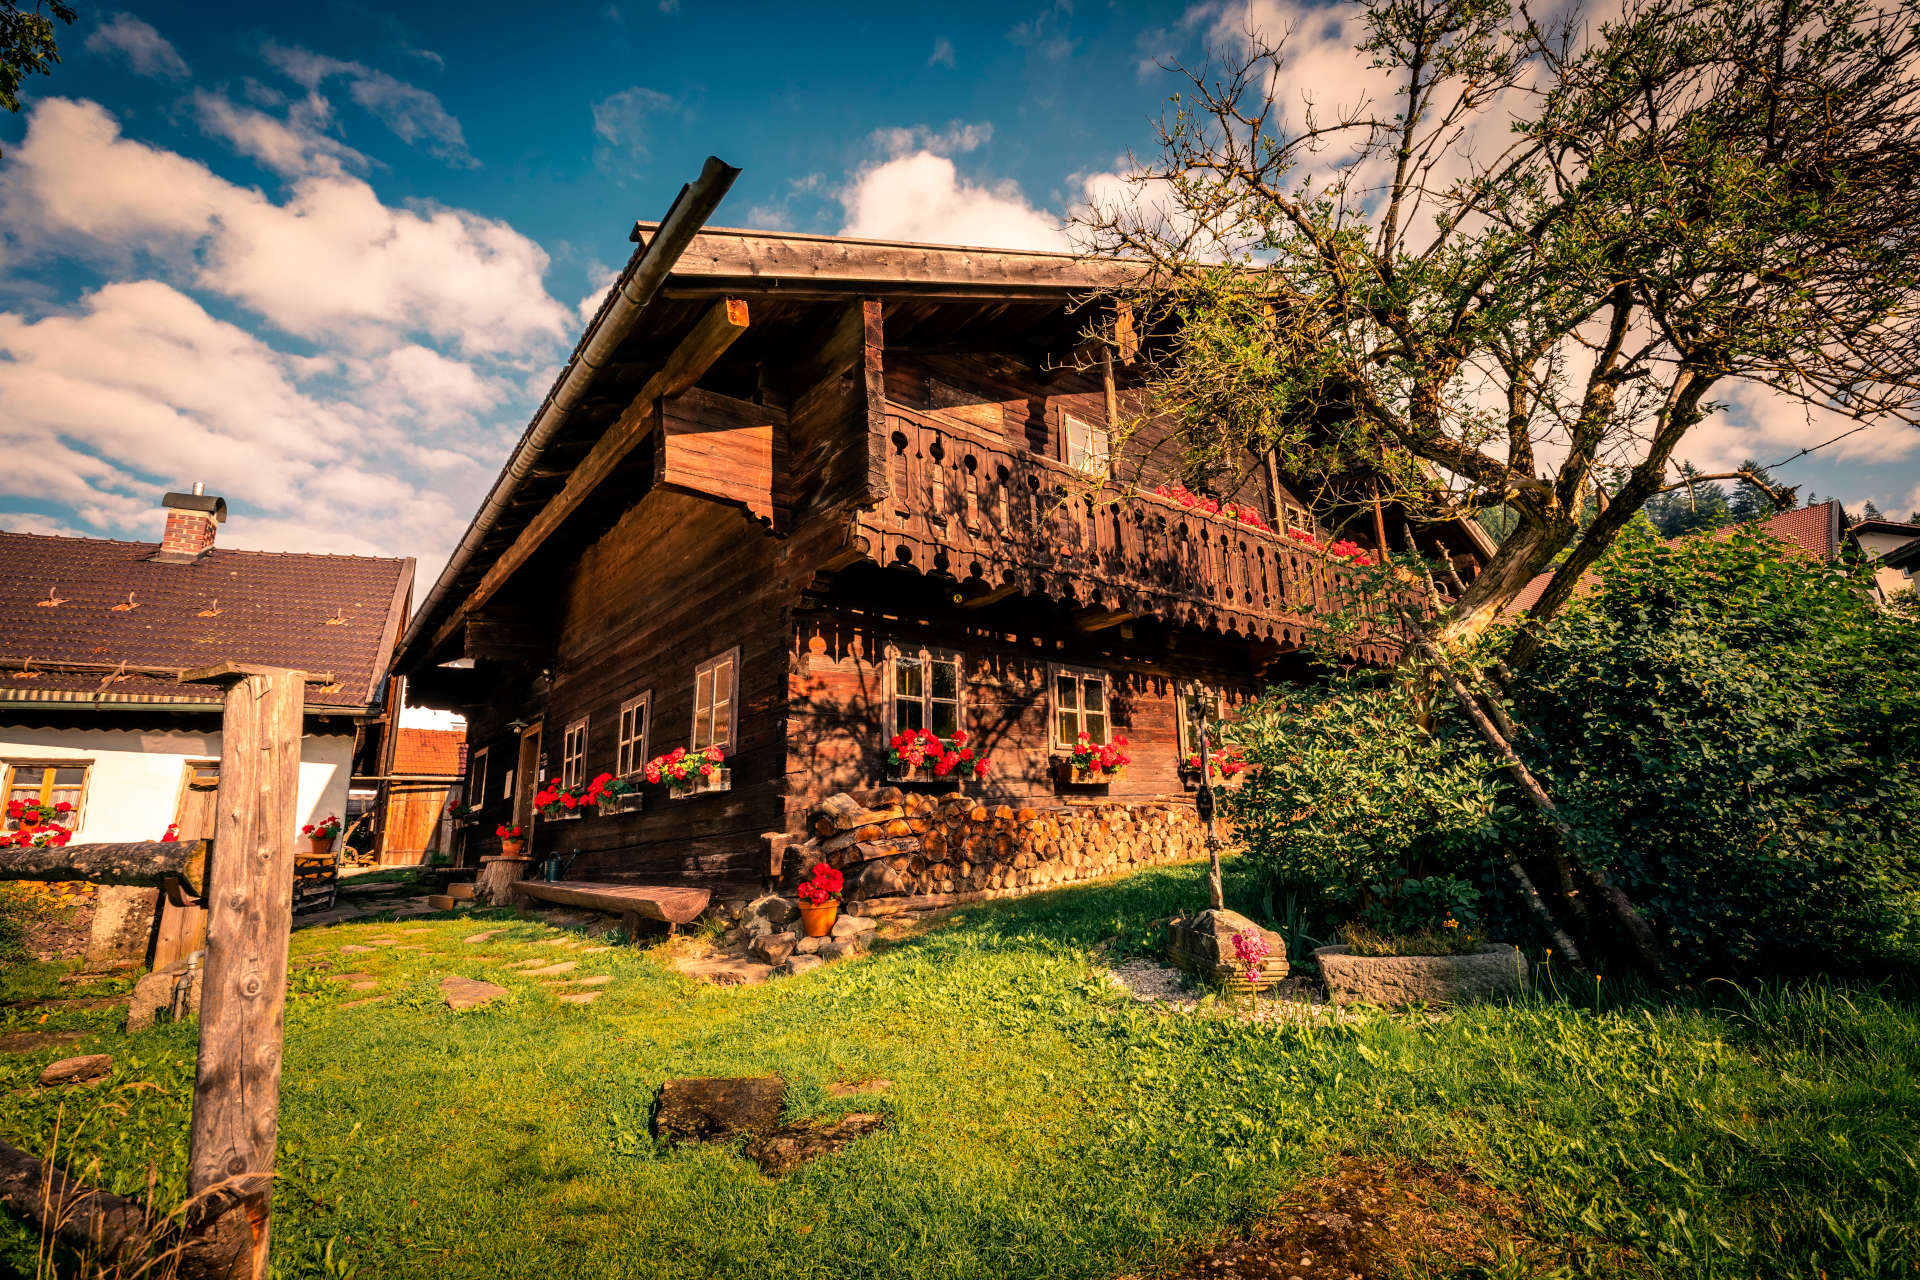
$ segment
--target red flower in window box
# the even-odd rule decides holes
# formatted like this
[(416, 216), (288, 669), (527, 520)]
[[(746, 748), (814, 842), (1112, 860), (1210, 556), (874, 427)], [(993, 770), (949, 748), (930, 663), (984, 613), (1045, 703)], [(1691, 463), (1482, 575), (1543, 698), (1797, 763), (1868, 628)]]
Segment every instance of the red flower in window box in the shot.
[(984, 757), (971, 746), (965, 730), (956, 730), (948, 739), (942, 739), (930, 730), (920, 729), (895, 734), (889, 741), (887, 755), (888, 775), (897, 780), (922, 780), (945, 779), (962, 770), (971, 769), (976, 778), (985, 776)]
[(1102, 783), (1112, 781), (1132, 760), (1126, 749), (1131, 743), (1125, 736), (1117, 735), (1105, 743), (1094, 743), (1087, 731), (1081, 731), (1065, 759), (1072, 770), (1073, 781), (1080, 783)]
[(694, 753), (678, 746), (670, 752), (647, 762), (643, 773), (649, 783), (666, 783), (671, 797), (680, 798), (708, 791), (730, 790), (730, 770), (724, 765), (725, 755), (719, 748), (710, 746)]

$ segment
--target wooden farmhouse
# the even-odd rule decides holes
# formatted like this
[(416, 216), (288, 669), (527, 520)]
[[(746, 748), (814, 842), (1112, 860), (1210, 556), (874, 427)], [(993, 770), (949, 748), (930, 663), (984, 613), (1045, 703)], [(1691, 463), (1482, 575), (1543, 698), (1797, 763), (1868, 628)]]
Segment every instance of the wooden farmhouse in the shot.
[[(467, 858), (498, 851), (498, 824), (530, 826), (534, 858), (572, 854), (568, 877), (749, 885), (797, 870), (793, 850), (854, 863), (853, 896), (1012, 889), (1074, 877), (1037, 866), (1061, 848), (1079, 848), (1081, 872), (1199, 850), (1188, 757), (1201, 719), (1275, 681), (1305, 679), (1302, 628), (1339, 593), (1341, 570), (1284, 531), (1402, 544), (1400, 513), (1369, 506), (1342, 531), (1313, 524), (1288, 477), (1257, 457), (1215, 501), (1247, 509), (1246, 519), (1154, 493), (1180, 480), (1152, 427), (1115, 449), (1111, 426), (1135, 401), (1126, 360), (1107, 361), (1084, 337), (1110, 268), (1064, 256), (717, 229), (697, 233), (675, 260), (652, 224), (639, 226), (640, 247), (401, 644), (398, 661), (414, 700), (469, 718)], [(536, 821), (532, 793), (549, 777), (576, 788), (603, 774), (638, 778), (656, 755), (714, 747), (725, 755), (726, 786), (683, 797), (643, 784), (638, 811)], [(914, 729), (964, 734), (991, 770), (903, 786), (869, 822), (841, 832), (817, 811), (840, 792), (856, 812), (890, 785), (889, 740)], [(1103, 781), (1075, 780), (1061, 762), (1083, 732), (1095, 743), (1125, 737), (1129, 766)], [(1492, 550), (1477, 528), (1451, 524), (1411, 532), (1469, 575)]]
[[(307, 688), (297, 800), (301, 823), (345, 813), (350, 776), (371, 771), (391, 708), (385, 674), (406, 616), (414, 569), (413, 560), (238, 550), (215, 545), (227, 508), (222, 498), (197, 492), (164, 495), (164, 533), (157, 543), (0, 532), (0, 752), (8, 810), (3, 829), (13, 839), (23, 825), (12, 806), (48, 805), (76, 843), (155, 841), (173, 824), (182, 840), (211, 837), (220, 778), (222, 691), (213, 685), (180, 683), (181, 672), (231, 662), (286, 667), (329, 678)], [(154, 953), (158, 890), (102, 887), (93, 920), (91, 960), (141, 962)]]

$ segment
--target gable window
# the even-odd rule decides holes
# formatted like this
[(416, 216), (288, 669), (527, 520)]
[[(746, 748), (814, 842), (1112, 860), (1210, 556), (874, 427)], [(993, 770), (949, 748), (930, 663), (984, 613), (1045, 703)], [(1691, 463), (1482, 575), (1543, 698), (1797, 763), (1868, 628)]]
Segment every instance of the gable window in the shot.
[[(73, 828), (81, 821), (90, 761), (65, 760), (61, 761), (10, 761), (6, 767), (6, 799), (8, 811), (14, 803), (37, 803), (51, 810), (65, 803), (71, 808), (51, 819), (64, 827)], [(20, 824), (8, 816), (5, 827), (15, 829)]]
[(1068, 465), (1091, 476), (1105, 476), (1111, 462), (1108, 427), (1067, 415), (1063, 421)]
[(467, 804), (484, 804), (486, 800), (487, 766), (488, 749), (483, 746), (475, 752), (470, 763), (467, 787)]
[(890, 691), (892, 735), (926, 728), (940, 738), (948, 738), (961, 728), (960, 694), (962, 679), (962, 662), (960, 654), (949, 651), (923, 649), (918, 651), (895, 651), (890, 657)]
[(1180, 755), (1183, 760), (1200, 753), (1202, 735), (1207, 727), (1222, 718), (1224, 707), (1220, 692), (1197, 684), (1188, 684), (1180, 687), (1176, 703)]
[(711, 746), (730, 751), (733, 744), (738, 675), (738, 647), (707, 659), (696, 667), (694, 708), (690, 750), (699, 751)]
[(589, 722), (588, 717), (582, 717), (568, 724), (563, 735), (561, 780), (563, 787), (570, 789), (583, 785), (585, 779), (585, 760)]
[(624, 703), (620, 706), (615, 771), (616, 775), (623, 776), (641, 771), (646, 762), (650, 712), (650, 690)]
[(1071, 749), (1082, 731), (1096, 744), (1106, 744), (1111, 738), (1108, 674), (1100, 670), (1055, 665), (1051, 669), (1051, 697), (1054, 746)]

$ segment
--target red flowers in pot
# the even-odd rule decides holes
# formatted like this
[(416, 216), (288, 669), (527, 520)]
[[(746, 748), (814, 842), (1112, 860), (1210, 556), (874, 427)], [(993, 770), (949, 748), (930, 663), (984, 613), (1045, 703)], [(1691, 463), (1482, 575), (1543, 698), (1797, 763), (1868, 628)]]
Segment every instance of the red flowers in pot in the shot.
[(311, 851), (316, 854), (330, 853), (333, 842), (340, 832), (342, 827), (341, 820), (335, 815), (329, 815), (317, 823), (310, 823), (302, 826), (301, 834), (309, 839)]
[(799, 910), (807, 937), (827, 937), (837, 917), (839, 908), (839, 896), (844, 884), (843, 872), (823, 862), (815, 865), (810, 879), (801, 883), (795, 893), (800, 901)]
[(523, 826), (502, 824), (496, 828), (496, 835), (502, 840), (502, 857), (520, 857), (525, 849), (526, 832)]

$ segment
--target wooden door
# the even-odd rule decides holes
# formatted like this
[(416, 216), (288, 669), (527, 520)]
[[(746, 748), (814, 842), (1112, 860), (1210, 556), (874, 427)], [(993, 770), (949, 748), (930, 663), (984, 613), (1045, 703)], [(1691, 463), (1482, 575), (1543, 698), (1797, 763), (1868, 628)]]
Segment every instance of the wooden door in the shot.
[[(188, 761), (176, 812), (175, 824), (179, 841), (211, 839), (214, 834), (219, 784), (219, 765), (217, 761)], [(184, 958), (205, 946), (206, 916), (205, 908), (173, 905), (162, 894), (152, 967), (159, 969)]]
[(538, 776), (542, 730), (541, 724), (537, 723), (523, 731), (520, 739), (518, 759), (516, 764), (513, 806), (513, 824), (525, 827), (530, 826), (533, 810), (533, 796), (541, 781)]

